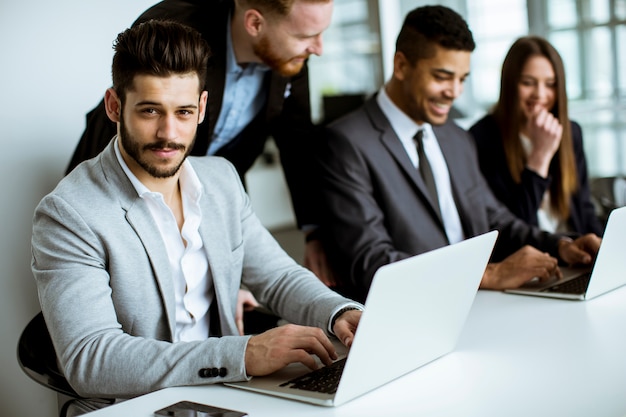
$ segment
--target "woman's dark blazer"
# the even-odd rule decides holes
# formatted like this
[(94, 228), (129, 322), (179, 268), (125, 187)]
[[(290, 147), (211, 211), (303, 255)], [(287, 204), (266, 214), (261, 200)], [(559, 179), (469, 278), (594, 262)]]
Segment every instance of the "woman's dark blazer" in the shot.
[[(545, 192), (550, 186), (554, 174), (559, 168), (558, 158), (554, 157), (549, 168), (548, 178), (544, 178), (529, 169), (524, 169), (521, 176), (521, 183), (515, 183), (510, 173), (506, 160), (500, 131), (494, 117), (489, 114), (482, 118), (469, 129), (475, 140), (478, 154), (481, 171), (495, 195), (503, 203), (517, 216), (532, 225), (538, 226), (537, 212)], [(595, 211), (590, 195), (586, 160), (583, 147), (581, 126), (572, 120), (571, 124), (572, 138), (576, 163), (578, 186), (578, 190), (571, 198), (568, 226), (574, 232), (582, 234), (591, 232), (601, 235), (603, 230)]]

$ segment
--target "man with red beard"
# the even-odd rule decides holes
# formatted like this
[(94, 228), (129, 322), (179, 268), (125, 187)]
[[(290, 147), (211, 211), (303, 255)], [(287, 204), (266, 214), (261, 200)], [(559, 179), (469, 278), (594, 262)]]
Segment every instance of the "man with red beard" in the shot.
[[(133, 25), (152, 19), (177, 21), (198, 30), (209, 43), (212, 53), (206, 78), (208, 95), (206, 120), (198, 126), (198, 136), (190, 155), (220, 155), (231, 161), (242, 178), (263, 150), (266, 139), (271, 136), (277, 145), (299, 227), (307, 232), (318, 223), (319, 199), (315, 181), (311, 178), (312, 164), (310, 150), (313, 126), (310, 113), (308, 71), (306, 61), (310, 55), (322, 55), (322, 33), (330, 24), (333, 6), (333, 0), (164, 0), (144, 12)], [(67, 173), (81, 162), (97, 155), (116, 133), (116, 127), (106, 116), (103, 101), (87, 115), (87, 125), (68, 167)], [(324, 280), (329, 273), (321, 246), (312, 233), (306, 240), (304, 265)]]

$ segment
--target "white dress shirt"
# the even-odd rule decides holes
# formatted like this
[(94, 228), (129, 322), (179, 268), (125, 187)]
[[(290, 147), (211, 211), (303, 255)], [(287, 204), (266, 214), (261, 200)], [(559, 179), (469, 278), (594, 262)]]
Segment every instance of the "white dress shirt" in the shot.
[(423, 141), (424, 149), (432, 170), (436, 185), (440, 209), (447, 237), (451, 244), (464, 240), (464, 235), (461, 222), (452, 192), (449, 173), (445, 159), (431, 125), (427, 123), (419, 125), (415, 122), (393, 103), (387, 94), (383, 86), (376, 97), (377, 102), (403, 146), (415, 168), (419, 169), (419, 161), (414, 136), (421, 127), (424, 131)]
[(115, 145), (115, 152), (121, 166), (141, 198), (145, 200), (159, 231), (167, 250), (175, 290), (176, 310), (176, 325), (174, 341), (204, 340), (209, 336), (209, 307), (214, 298), (214, 289), (208, 263), (208, 259), (199, 232), (199, 227), (202, 219), (199, 201), (202, 195), (202, 186), (190, 163), (186, 160), (181, 167), (179, 181), (181, 192), (184, 217), (184, 223), (180, 232), (174, 215), (165, 202), (162, 193), (152, 192), (140, 182), (127, 166), (121, 155), (116, 136)]

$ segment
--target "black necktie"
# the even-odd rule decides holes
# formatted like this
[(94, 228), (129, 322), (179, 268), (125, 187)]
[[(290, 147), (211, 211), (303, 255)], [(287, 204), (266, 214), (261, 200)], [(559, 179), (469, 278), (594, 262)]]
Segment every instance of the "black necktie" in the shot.
[(416, 142), (419, 161), (419, 170), (423, 180), (431, 196), (435, 206), (436, 211), (440, 214), (441, 213), (439, 205), (438, 196), (435, 180), (423, 146), (423, 137), (424, 133), (423, 129), (419, 129), (414, 137)]

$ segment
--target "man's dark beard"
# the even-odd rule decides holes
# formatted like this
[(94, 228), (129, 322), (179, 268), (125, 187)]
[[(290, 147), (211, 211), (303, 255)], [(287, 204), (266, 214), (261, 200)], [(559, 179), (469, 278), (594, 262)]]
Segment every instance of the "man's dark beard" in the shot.
[[(128, 155), (151, 176), (155, 178), (168, 178), (173, 176), (177, 173), (193, 147), (195, 139), (186, 150), (184, 145), (165, 141), (158, 142), (143, 146), (143, 148), (135, 141), (128, 131), (125, 124), (122, 111), (120, 115), (120, 129), (122, 145)], [(163, 170), (141, 159), (142, 150), (162, 149), (164, 148), (175, 149), (180, 150), (185, 150), (185, 155), (179, 164), (173, 168), (168, 170)]]
[(285, 60), (278, 56), (273, 50), (267, 37), (262, 37), (257, 44), (253, 45), (253, 51), (257, 57), (258, 57), (270, 68), (285, 77), (290, 77), (299, 73), (302, 69), (303, 64), (296, 67), (290, 64), (290, 60)]

